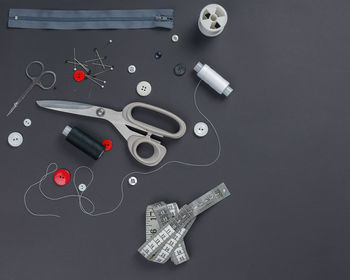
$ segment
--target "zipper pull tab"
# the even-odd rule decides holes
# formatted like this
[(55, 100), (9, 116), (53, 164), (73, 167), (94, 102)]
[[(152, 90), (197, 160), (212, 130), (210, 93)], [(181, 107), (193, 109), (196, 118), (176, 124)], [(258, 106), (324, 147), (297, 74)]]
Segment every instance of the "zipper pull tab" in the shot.
[(155, 15), (155, 20), (158, 21), (172, 21), (172, 18), (171, 18), (167, 16), (161, 15), (157, 15), (156, 17)]

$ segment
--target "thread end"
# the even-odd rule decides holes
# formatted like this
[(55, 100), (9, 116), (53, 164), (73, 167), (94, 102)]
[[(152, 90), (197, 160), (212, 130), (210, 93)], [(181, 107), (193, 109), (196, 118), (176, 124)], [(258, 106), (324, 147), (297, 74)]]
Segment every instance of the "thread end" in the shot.
[(70, 132), (71, 132), (72, 128), (70, 126), (66, 126), (62, 132), (63, 135), (67, 137)]
[(199, 62), (194, 66), (193, 70), (198, 73), (203, 67), (203, 64), (200, 62)]
[(223, 93), (225, 96), (229, 96), (233, 90), (230, 86), (227, 86), (223, 92)]

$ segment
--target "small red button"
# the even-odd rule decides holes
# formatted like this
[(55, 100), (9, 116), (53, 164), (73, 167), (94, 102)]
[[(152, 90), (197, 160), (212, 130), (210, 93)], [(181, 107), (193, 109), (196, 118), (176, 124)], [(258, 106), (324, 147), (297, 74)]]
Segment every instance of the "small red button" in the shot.
[(82, 70), (78, 70), (74, 72), (74, 79), (79, 82), (84, 80), (85, 76), (85, 74)]
[(106, 140), (103, 141), (102, 144), (105, 148), (105, 151), (107, 151), (111, 150), (113, 145), (111, 140), (106, 139)]
[(54, 174), (54, 180), (57, 185), (62, 186), (63, 186), (69, 183), (70, 179), (70, 174), (68, 170), (64, 169), (58, 169)]

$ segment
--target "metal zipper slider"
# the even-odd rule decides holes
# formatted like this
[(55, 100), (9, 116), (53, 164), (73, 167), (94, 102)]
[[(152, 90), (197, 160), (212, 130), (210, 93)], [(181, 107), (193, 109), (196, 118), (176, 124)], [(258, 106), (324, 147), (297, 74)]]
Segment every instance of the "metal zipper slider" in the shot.
[(157, 15), (156, 17), (155, 15), (155, 20), (158, 21), (172, 21), (173, 19), (167, 16), (161, 15)]

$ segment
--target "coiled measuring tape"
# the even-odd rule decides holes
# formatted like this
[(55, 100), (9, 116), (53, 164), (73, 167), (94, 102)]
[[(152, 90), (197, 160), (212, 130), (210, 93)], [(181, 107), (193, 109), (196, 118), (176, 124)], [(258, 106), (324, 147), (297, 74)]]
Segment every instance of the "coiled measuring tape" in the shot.
[(206, 193), (189, 204), (183, 206), (180, 210), (176, 203), (167, 204), (164, 202), (159, 202), (148, 206), (146, 210), (146, 241), (138, 250), (139, 253), (144, 256), (147, 260), (159, 263), (164, 263), (170, 258), (177, 265), (190, 260), (183, 239), (196, 219), (196, 216), (208, 209), (230, 195), (230, 193), (224, 183), (222, 183)]

